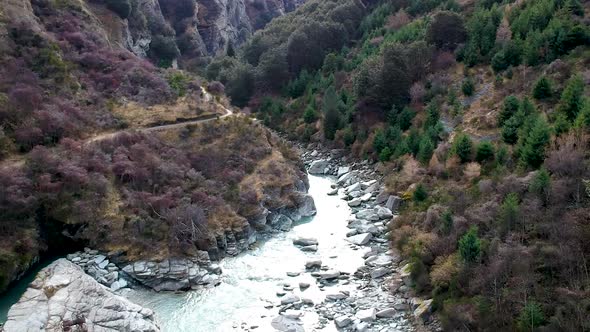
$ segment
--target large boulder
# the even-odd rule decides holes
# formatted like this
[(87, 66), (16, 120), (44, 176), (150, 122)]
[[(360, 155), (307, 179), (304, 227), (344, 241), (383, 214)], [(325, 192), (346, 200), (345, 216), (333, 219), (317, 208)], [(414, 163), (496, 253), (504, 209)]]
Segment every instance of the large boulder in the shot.
[(420, 319), (425, 322), (428, 320), (432, 311), (432, 304), (433, 300), (429, 298), (429, 300), (422, 301), (414, 311), (414, 316), (418, 319)]
[(362, 233), (364, 234), (360, 234), (353, 236), (349, 237), (346, 239), (347, 241), (356, 245), (364, 245), (368, 243), (372, 238), (372, 234), (370, 233)]
[(325, 173), (329, 165), (329, 161), (327, 160), (316, 160), (311, 163), (311, 164), (308, 170), (309, 174), (320, 175)]
[(72, 331), (84, 326), (86, 331), (127, 331), (150, 332), (160, 331), (152, 311), (135, 304), (124, 298), (117, 295), (85, 273), (81, 268), (65, 259), (60, 259), (41, 270), (19, 301), (9, 309), (7, 321), (4, 326), (4, 332), (45, 331), (61, 331), (68, 326)]
[(386, 204), (385, 205), (386, 208), (394, 212), (398, 210), (401, 205), (403, 201), (403, 199), (397, 196), (390, 195), (387, 200)]

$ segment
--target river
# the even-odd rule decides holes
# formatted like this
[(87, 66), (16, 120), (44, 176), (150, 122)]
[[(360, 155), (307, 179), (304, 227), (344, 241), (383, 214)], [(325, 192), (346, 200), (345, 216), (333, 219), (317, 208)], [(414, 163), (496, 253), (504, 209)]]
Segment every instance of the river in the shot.
[[(179, 294), (169, 293), (156, 293), (146, 290), (134, 290), (125, 294), (129, 299), (146, 307), (153, 309), (164, 331), (228, 331), (259, 326), (261, 331), (268, 331), (270, 327), (270, 320), (278, 314), (278, 308), (265, 309), (265, 305), (278, 304), (280, 299), (276, 294), (285, 282), (291, 283), (295, 288), (295, 293), (312, 299), (317, 302), (323, 300), (324, 292), (319, 289), (313, 277), (308, 273), (304, 273), (306, 261), (313, 258), (321, 259), (323, 264), (340, 271), (352, 273), (364, 262), (361, 250), (353, 250), (346, 240), (347, 222), (351, 211), (345, 202), (336, 196), (328, 196), (333, 181), (328, 177), (309, 176), (310, 186), (309, 192), (315, 200), (318, 215), (296, 224), (291, 231), (278, 234), (261, 243), (254, 249), (234, 257), (224, 259), (220, 264), (223, 270), (221, 284), (216, 287)], [(293, 245), (292, 239), (298, 236), (307, 236), (316, 238), (319, 242), (317, 253), (303, 252)], [(307, 311), (302, 320), (307, 331), (311, 330), (317, 319), (316, 315)], [(298, 287), (300, 281), (307, 282), (312, 286), (301, 293)], [(297, 277), (288, 277), (286, 273), (296, 271), (303, 273)], [(324, 331), (336, 330), (328, 328)]]
[[(331, 284), (321, 285), (305, 268), (306, 261), (319, 258), (323, 265), (340, 272), (352, 274), (365, 263), (363, 256), (371, 248), (352, 246), (346, 239), (348, 221), (351, 217), (351, 210), (345, 201), (336, 196), (328, 195), (334, 182), (333, 178), (309, 175), (310, 193), (316, 202), (317, 214), (313, 217), (302, 220), (287, 232), (275, 234), (262, 241), (254, 248), (237, 256), (223, 259), (219, 264), (223, 271), (219, 286), (179, 293), (159, 293), (141, 288), (124, 290), (122, 294), (133, 302), (153, 310), (163, 331), (178, 332), (188, 331), (195, 332), (234, 331), (273, 331), (271, 321), (279, 315), (280, 298), (277, 294), (287, 284), (293, 287), (293, 293), (303, 298), (311, 299), (315, 303), (323, 302), (327, 293), (342, 292), (358, 293), (359, 281), (345, 280)], [(321, 317), (316, 306), (303, 306), (299, 312), (303, 314), (299, 322), (306, 331), (337, 331), (333, 322)], [(0, 323), (5, 318), (8, 307), (18, 299), (33, 276), (16, 285), (6, 296), (0, 298)], [(380, 307), (377, 299), (381, 299), (381, 305), (392, 302), (391, 293), (382, 291), (377, 281), (372, 281), (374, 293), (361, 299), (364, 305)], [(293, 239), (300, 236), (316, 238), (319, 243), (317, 252), (304, 252), (293, 244)], [(390, 327), (405, 327), (400, 330), (412, 330), (401, 313), (389, 322)], [(299, 287), (301, 281), (311, 286), (303, 291)], [(301, 273), (294, 277), (288, 277), (287, 272)], [(338, 314), (338, 307), (331, 307), (332, 311)]]

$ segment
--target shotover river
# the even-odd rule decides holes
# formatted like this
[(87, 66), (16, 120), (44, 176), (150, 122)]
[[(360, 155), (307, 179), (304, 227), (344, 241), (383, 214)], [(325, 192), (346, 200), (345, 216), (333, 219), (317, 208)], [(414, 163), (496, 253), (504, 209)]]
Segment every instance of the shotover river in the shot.
[[(179, 293), (159, 293), (141, 288), (123, 290), (121, 294), (136, 303), (153, 310), (163, 332), (276, 331), (272, 324), (282, 307), (280, 295), (292, 293), (308, 301), (313, 301), (316, 305), (305, 305), (294, 313), (301, 316), (299, 320), (290, 320), (296, 323), (295, 329), (283, 328), (282, 331), (338, 331), (335, 322), (326, 318), (326, 314), (336, 317), (345, 314), (353, 320), (355, 311), (369, 307), (378, 309), (391, 306), (401, 300), (382, 288), (383, 278), (379, 281), (370, 280), (371, 287), (367, 287), (367, 281), (357, 280), (352, 274), (366, 262), (363, 256), (372, 248), (352, 245), (346, 241), (346, 235), (350, 230), (347, 226), (352, 212), (347, 203), (336, 195), (331, 196), (327, 194), (332, 190), (333, 178), (309, 175), (310, 193), (315, 200), (317, 215), (297, 223), (290, 231), (273, 235), (262, 241), (254, 248), (237, 256), (223, 259), (220, 263), (223, 272), (219, 286)], [(400, 311), (393, 317), (381, 319), (362, 331), (414, 331), (404, 312)], [(318, 259), (331, 270), (339, 271), (346, 276), (334, 282), (321, 285), (305, 268), (305, 262)], [(317, 252), (304, 252), (293, 244), (293, 239), (300, 236), (316, 238), (319, 243)], [(325, 301), (326, 294), (342, 293), (351, 294), (346, 300), (348, 312), (344, 312), (342, 305), (331, 301)], [(344, 331), (355, 331), (352, 321)], [(309, 288), (301, 290), (300, 283), (309, 284)], [(387, 249), (387, 244), (381, 244), (381, 248)], [(358, 289), (370, 289), (369, 293)]]

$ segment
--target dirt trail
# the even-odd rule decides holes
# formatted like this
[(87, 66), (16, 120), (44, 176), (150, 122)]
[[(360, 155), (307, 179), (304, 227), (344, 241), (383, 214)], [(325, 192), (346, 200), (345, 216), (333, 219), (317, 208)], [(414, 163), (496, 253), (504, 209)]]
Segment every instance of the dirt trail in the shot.
[[(234, 115), (233, 111), (223, 105), (222, 103), (216, 101), (214, 102), (226, 112), (222, 115), (213, 115), (209, 118), (195, 120), (191, 120), (170, 124), (156, 125), (156, 126), (141, 128), (125, 129), (113, 132), (102, 133), (83, 140), (83, 144), (85, 145), (111, 138), (121, 133), (131, 131), (135, 131), (143, 133), (150, 133), (180, 128), (190, 125), (199, 124), (226, 118)], [(25, 155), (14, 155), (0, 162), (0, 171), (4, 171), (13, 168), (22, 166), (25, 162)], [(202, 87), (201, 88), (205, 102), (210, 102), (215, 100), (213, 96)]]

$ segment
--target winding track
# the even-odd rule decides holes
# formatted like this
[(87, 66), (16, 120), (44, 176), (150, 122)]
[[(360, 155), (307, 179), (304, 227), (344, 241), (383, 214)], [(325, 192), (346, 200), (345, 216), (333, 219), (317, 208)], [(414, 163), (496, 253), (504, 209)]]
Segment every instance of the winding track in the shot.
[[(99, 134), (83, 140), (82, 143), (85, 145), (111, 138), (123, 132), (135, 131), (143, 133), (149, 133), (185, 127), (185, 126), (209, 122), (218, 120), (229, 117), (234, 115), (234, 112), (219, 102), (215, 101), (215, 103), (223, 109), (226, 113), (222, 115), (218, 116), (213, 115), (209, 118), (185, 121), (171, 124), (159, 125), (150, 127), (126, 129), (113, 132)], [(8, 171), (11, 168), (23, 166), (25, 161), (25, 154), (12, 156), (0, 162), (0, 172)], [(210, 102), (214, 100), (214, 97), (202, 87), (201, 88), (205, 102)]]

